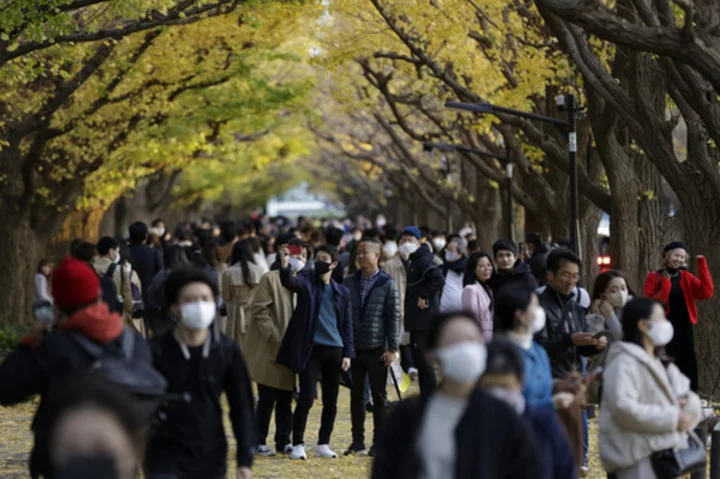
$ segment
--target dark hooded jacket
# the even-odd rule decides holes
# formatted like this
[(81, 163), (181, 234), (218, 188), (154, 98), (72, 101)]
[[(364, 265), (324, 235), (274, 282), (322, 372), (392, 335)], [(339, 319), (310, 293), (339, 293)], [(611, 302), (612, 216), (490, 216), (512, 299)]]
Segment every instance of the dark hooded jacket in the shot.
[(547, 257), (551, 249), (548, 245), (543, 244), (536, 249), (528, 262), (532, 274), (537, 282), (538, 286), (544, 286), (547, 281), (547, 269), (546, 267)]
[(524, 286), (534, 291), (538, 286), (537, 282), (531, 271), (531, 269), (529, 265), (523, 262), (517, 262), (511, 271), (505, 271), (497, 270), (489, 280), (489, 284), (494, 293), (496, 293), (507, 285), (516, 283)]
[[(410, 256), (407, 265), (407, 286), (405, 300), (404, 319), (405, 330), (409, 332), (420, 331), (427, 331), (431, 315), (440, 309), (440, 298), (445, 282), (443, 273), (434, 260), (434, 255), (427, 244), (423, 244)], [(421, 310), (418, 306), (418, 301), (421, 297), (429, 303), (429, 308)]]
[[(54, 387), (60, 387), (70, 377), (86, 373), (95, 360), (73, 339), (73, 335), (78, 333), (109, 349), (122, 350), (121, 337), (123, 330), (122, 318), (117, 314), (111, 312), (106, 304), (98, 302), (76, 311), (60, 324), (57, 330), (49, 334), (37, 345), (30, 336), (23, 338), (18, 346), (5, 360), (0, 367), (0, 404), (6, 406), (21, 403), (36, 395), (40, 395), (40, 403), (32, 424), (35, 440), (30, 460), (31, 477), (53, 477), (49, 456), (50, 430), (55, 414), (49, 404), (48, 394)], [(151, 362), (151, 355), (147, 344), (141, 336), (136, 335), (133, 360)]]

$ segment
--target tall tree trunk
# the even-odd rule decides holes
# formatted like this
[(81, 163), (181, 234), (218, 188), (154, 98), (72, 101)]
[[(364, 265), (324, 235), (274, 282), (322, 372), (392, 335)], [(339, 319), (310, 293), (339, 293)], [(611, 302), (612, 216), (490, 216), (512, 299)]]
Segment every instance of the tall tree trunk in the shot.
[(0, 277), (0, 289), (4, 292), (0, 296), (0, 324), (16, 324), (29, 323), (32, 319), (31, 312), (34, 299), (34, 278), (37, 264), (44, 252), (44, 246), (30, 226), (30, 222), (27, 216), (15, 213), (10, 205), (4, 205), (0, 209), (4, 230), (0, 238), (0, 270), (4, 272)]

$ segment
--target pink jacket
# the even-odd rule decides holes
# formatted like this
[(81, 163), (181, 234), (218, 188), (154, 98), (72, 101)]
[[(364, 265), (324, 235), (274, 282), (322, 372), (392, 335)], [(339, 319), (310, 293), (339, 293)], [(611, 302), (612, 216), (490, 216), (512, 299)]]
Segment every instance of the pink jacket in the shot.
[(481, 284), (477, 283), (467, 286), (463, 289), (462, 298), (462, 305), (464, 310), (473, 314), (480, 325), (485, 341), (488, 342), (492, 339), (493, 329), (493, 313), (490, 308), (492, 302), (490, 297)]

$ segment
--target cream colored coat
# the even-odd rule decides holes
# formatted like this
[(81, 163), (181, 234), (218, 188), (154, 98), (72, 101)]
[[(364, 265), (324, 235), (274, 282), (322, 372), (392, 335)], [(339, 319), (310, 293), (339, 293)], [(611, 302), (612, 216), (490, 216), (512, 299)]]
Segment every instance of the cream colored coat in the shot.
[(395, 256), (385, 261), (383, 270), (395, 281), (397, 286), (399, 295), (400, 316), (399, 316), (401, 336), (401, 343), (406, 344), (410, 341), (402, 337), (404, 334), (404, 307), (407, 285), (407, 273), (399, 255), (395, 255)]
[(611, 345), (608, 352), (603, 380), (603, 393), (599, 421), (599, 447), (602, 464), (607, 472), (614, 472), (628, 468), (647, 458), (654, 452), (677, 447), (687, 447), (687, 434), (677, 432), (680, 411), (679, 398), (684, 398), (687, 402), (681, 409), (693, 418), (693, 427), (699, 422), (701, 415), (700, 398), (690, 390), (690, 380), (672, 363), (666, 369), (658, 359), (653, 360), (642, 347), (631, 343), (621, 341)]
[[(115, 268), (113, 276), (118, 293), (122, 299), (123, 303), (123, 319), (125, 324), (132, 327), (145, 338), (146, 334), (143, 318), (133, 319), (133, 300), (132, 296), (131, 281), (141, 291), (142, 289), (141, 282), (136, 272), (132, 270), (131, 266), (128, 262), (124, 268), (119, 265)], [(93, 261), (93, 267), (99, 276), (103, 276), (112, 263), (111, 259), (107, 257), (99, 257)]]
[(245, 278), (241, 267), (238, 263), (224, 270), (222, 277), (222, 296), (227, 308), (227, 319), (226, 334), (237, 342), (242, 348), (244, 345), (244, 339), (248, 326), (248, 308), (254, 294), (256, 286), (259, 284), (262, 276), (262, 271), (260, 267), (252, 263), (248, 262), (248, 278)]
[(280, 280), (279, 271), (271, 271), (262, 278), (257, 288), (250, 306), (250, 318), (248, 330), (245, 340), (245, 349), (244, 354), (252, 380), (260, 384), (288, 391), (294, 390), (295, 382), (295, 375), (291, 370), (274, 362), (294, 309), (295, 294), (283, 287)]

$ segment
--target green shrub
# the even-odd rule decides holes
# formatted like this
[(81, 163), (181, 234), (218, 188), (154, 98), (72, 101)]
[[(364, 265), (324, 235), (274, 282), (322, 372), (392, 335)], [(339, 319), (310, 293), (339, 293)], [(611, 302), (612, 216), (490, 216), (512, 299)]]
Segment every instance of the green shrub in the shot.
[(4, 325), (0, 325), (0, 358), (5, 356), (16, 347), (20, 339), (29, 331), (27, 326)]

